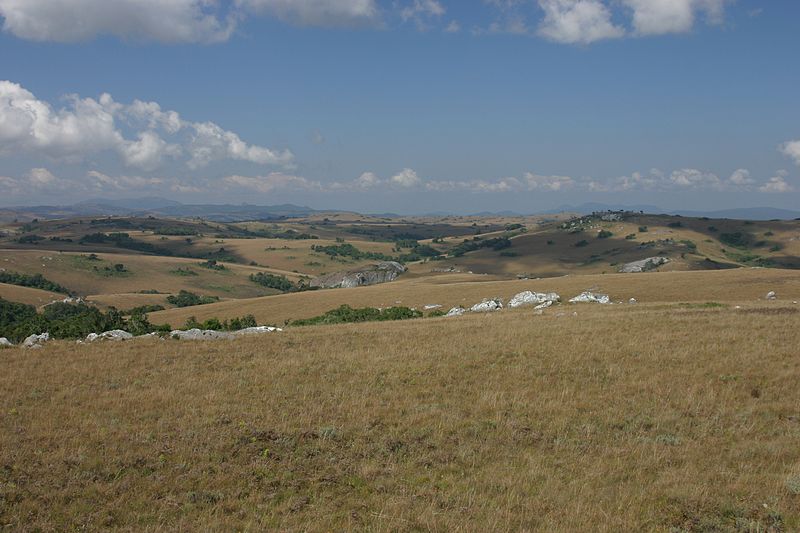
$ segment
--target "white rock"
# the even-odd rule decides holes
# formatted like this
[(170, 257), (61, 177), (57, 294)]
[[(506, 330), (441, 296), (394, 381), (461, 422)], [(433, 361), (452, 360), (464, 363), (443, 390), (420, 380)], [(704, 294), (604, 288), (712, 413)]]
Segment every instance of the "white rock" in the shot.
[(247, 328), (233, 332), (233, 335), (239, 336), (261, 334), (275, 332), (279, 332), (284, 331), (280, 328), (269, 326), (257, 326), (253, 327)]
[(620, 273), (635, 273), (644, 272), (655, 269), (664, 264), (668, 263), (670, 260), (665, 257), (656, 256), (625, 264), (619, 270)]
[(42, 344), (50, 340), (49, 332), (46, 332), (38, 335), (34, 334), (29, 336), (23, 341), (22, 345), (27, 348), (41, 348)]
[(464, 315), (466, 311), (464, 308), (459, 306), (460, 307), (455, 307), (451, 308), (445, 316), (447, 317), (460, 316)]
[(85, 342), (93, 342), (99, 340), (107, 340), (120, 341), (129, 339), (133, 338), (133, 335), (125, 331), (121, 330), (111, 330), (99, 334), (91, 333), (86, 337)]
[(471, 312), (489, 312), (498, 310), (503, 308), (502, 300), (496, 299), (485, 299), (481, 302), (472, 306), (470, 309)]
[(11, 343), (8, 339), (4, 337), (0, 337), (0, 348), (4, 348), (13, 347), (13, 343)]
[(773, 291), (769, 291), (766, 295), (765, 299), (766, 298), (768, 300), (776, 300), (777, 298), (777, 296), (775, 292)]
[(549, 293), (536, 293), (529, 291), (525, 291), (515, 295), (508, 303), (508, 308), (515, 308), (527, 305), (539, 305), (548, 302), (554, 303), (560, 301), (560, 296), (556, 293), (553, 292)]
[(553, 305), (554, 301), (550, 300), (534, 307), (535, 310), (539, 310), (540, 311)]
[(636, 304), (638, 303), (636, 299), (634, 298), (630, 298), (629, 302), (627, 303), (632, 304)]
[(442, 307), (442, 305), (438, 304), (428, 304), (424, 306), (424, 310), (429, 310), (438, 309)]
[(610, 303), (610, 299), (608, 295), (601, 294), (597, 294), (587, 291), (586, 291), (568, 301), (571, 303), (593, 303), (608, 304)]
[(185, 330), (174, 330), (170, 333), (171, 337), (183, 340), (204, 340), (227, 339), (235, 338), (233, 334), (228, 332), (221, 332), (213, 330), (202, 330), (195, 328), (184, 331)]

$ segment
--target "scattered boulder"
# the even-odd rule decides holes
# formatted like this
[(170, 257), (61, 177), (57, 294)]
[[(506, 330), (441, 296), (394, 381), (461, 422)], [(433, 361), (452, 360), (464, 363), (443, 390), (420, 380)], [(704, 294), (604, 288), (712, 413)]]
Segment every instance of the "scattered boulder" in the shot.
[(350, 288), (354, 287), (372, 285), (394, 281), (399, 275), (406, 271), (406, 267), (397, 262), (391, 261), (387, 261), (354, 270), (338, 272), (315, 278), (310, 283), (310, 287), (329, 288)]
[(442, 307), (442, 305), (438, 304), (429, 304), (424, 306), (424, 310), (429, 310), (438, 309)]
[(492, 299), (485, 299), (481, 302), (472, 306), (470, 309), (471, 312), (489, 312), (498, 310), (504, 308), (501, 300), (497, 298)]
[(170, 333), (170, 337), (182, 340), (205, 340), (228, 339), (234, 338), (234, 334), (227, 332), (223, 332), (212, 330), (202, 330), (195, 328), (184, 331), (185, 330), (174, 330)]
[(548, 300), (534, 307), (534, 310), (540, 311), (553, 305), (554, 301), (552, 300)]
[(464, 315), (466, 311), (464, 308), (459, 306), (460, 307), (455, 307), (451, 308), (445, 316), (447, 317), (460, 316)]
[(251, 327), (236, 331), (231, 334), (237, 336), (254, 335), (275, 332), (279, 332), (284, 331), (280, 328), (269, 326), (257, 326), (255, 327)]
[(120, 341), (129, 339), (133, 338), (133, 335), (125, 331), (121, 330), (111, 330), (99, 334), (95, 333), (91, 333), (86, 337), (85, 342), (94, 342), (100, 340), (105, 340)]
[(22, 346), (28, 348), (36, 349), (42, 347), (42, 345), (50, 340), (49, 332), (46, 332), (38, 335), (34, 333), (28, 337), (23, 341)]
[(8, 339), (4, 337), (0, 337), (0, 349), (3, 348), (7, 348), (15, 346)]
[(556, 293), (553, 292), (549, 293), (536, 293), (529, 291), (524, 291), (516, 295), (509, 301), (508, 306), (510, 308), (515, 308), (527, 305), (540, 305), (547, 302), (554, 303), (560, 301), (560, 296)]
[(765, 299), (766, 298), (768, 300), (776, 300), (777, 298), (777, 296), (775, 292), (773, 291), (769, 291), (766, 295)]
[(568, 301), (571, 303), (591, 303), (610, 304), (611, 301), (608, 295), (602, 294), (597, 294), (587, 291), (586, 291)]
[(628, 302), (630, 304), (636, 304), (638, 303), (636, 299), (634, 298), (630, 298)]
[(665, 257), (655, 256), (625, 264), (619, 269), (619, 273), (633, 273), (646, 272), (657, 268), (669, 262), (669, 258)]

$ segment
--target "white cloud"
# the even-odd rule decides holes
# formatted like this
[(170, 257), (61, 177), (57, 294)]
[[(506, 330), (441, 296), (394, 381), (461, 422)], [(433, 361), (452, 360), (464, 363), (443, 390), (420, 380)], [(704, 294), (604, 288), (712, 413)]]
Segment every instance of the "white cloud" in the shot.
[(298, 190), (302, 191), (321, 190), (323, 186), (318, 182), (309, 180), (303, 177), (274, 172), (264, 176), (249, 177), (237, 175), (228, 176), (222, 179), (224, 184), (231, 188), (242, 188), (256, 191), (262, 193), (268, 193), (277, 190)]
[(729, 182), (735, 186), (746, 187), (755, 183), (755, 180), (751, 176), (750, 172), (746, 169), (736, 169), (729, 178)]
[(446, 10), (438, 0), (413, 0), (410, 4), (400, 9), (400, 17), (405, 22), (410, 20), (414, 21), (419, 29), (423, 31), (427, 29), (429, 20), (440, 17), (445, 14)]
[(635, 33), (639, 35), (656, 35), (672, 33), (681, 33), (690, 31), (694, 25), (697, 12), (705, 12), (708, 20), (713, 23), (719, 23), (724, 15), (724, 7), (727, 0), (623, 0), (623, 3), (633, 11), (633, 17), (632, 22)]
[(758, 188), (759, 191), (765, 193), (785, 193), (794, 191), (794, 188), (785, 180), (789, 173), (784, 170), (780, 170), (771, 178), (768, 181)]
[(605, 39), (619, 38), (625, 35), (624, 29), (614, 24), (611, 19), (611, 12), (606, 5), (599, 0), (539, 0), (539, 4), (545, 15), (538, 28), (538, 34), (550, 40), (561, 43), (578, 44), (586, 44)]
[(718, 189), (722, 188), (722, 182), (716, 174), (695, 169), (687, 168), (673, 171), (668, 178), (670, 183), (678, 188), (691, 189)]
[(800, 140), (796, 140), (787, 142), (780, 146), (780, 151), (785, 155), (793, 159), (796, 164), (800, 167)]
[(375, 25), (380, 19), (380, 11), (375, 0), (236, 0), (236, 5), (252, 12), (269, 14), (291, 23), (306, 26), (319, 26), (323, 27), (342, 26)]
[(163, 179), (159, 178), (135, 176), (117, 176), (113, 177), (98, 171), (91, 171), (86, 174), (90, 181), (89, 185), (95, 189), (105, 191), (112, 189), (120, 191), (139, 190), (146, 187), (156, 187), (164, 183)]
[(368, 189), (380, 186), (383, 182), (375, 173), (371, 172), (365, 172), (354, 181), (353, 185), (358, 189)]
[(87, 40), (103, 35), (112, 35), (116, 37), (150, 40), (172, 43), (206, 43), (219, 42), (228, 39), (234, 29), (234, 17), (221, 15), (217, 0), (0, 0), (0, 15), (4, 18), (3, 29), (21, 38), (38, 41), (75, 42)]
[(566, 176), (547, 176), (537, 175), (530, 172), (526, 172), (523, 177), (530, 190), (540, 190), (559, 191), (569, 189), (575, 187), (575, 181), (573, 178)]
[[(252, 162), (256, 164), (291, 166), (294, 155), (288, 150), (275, 150), (244, 142), (236, 133), (226, 130), (211, 122), (191, 122), (182, 120), (176, 111), (163, 111), (157, 103), (136, 101), (131, 105), (117, 104), (109, 94), (103, 94), (97, 99), (68, 96), (68, 106), (56, 110), (19, 85), (8, 81), (0, 81), (0, 156), (22, 153), (71, 161), (80, 161), (93, 154), (108, 151), (116, 153), (125, 165), (146, 170), (155, 170), (165, 158), (177, 158), (188, 153), (187, 165), (194, 170), (213, 161), (228, 159)], [(135, 139), (127, 139), (123, 133), (123, 126), (134, 130)], [(172, 137), (171, 143), (164, 139), (161, 134)]]
[(409, 168), (405, 168), (397, 174), (391, 177), (390, 180), (391, 184), (404, 188), (409, 188), (414, 187), (420, 184), (422, 180), (414, 170)]
[(457, 33), (461, 31), (461, 27), (458, 21), (453, 20), (444, 28), (444, 32), (449, 33)]

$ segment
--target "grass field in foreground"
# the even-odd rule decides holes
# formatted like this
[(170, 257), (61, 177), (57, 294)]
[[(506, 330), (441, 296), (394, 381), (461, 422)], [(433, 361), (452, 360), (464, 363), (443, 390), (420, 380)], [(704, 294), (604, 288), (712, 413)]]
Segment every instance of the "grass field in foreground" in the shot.
[(13, 349), (0, 352), (0, 523), (10, 530), (122, 530), (443, 531), (800, 531), (800, 358), (800, 313), (789, 303), (741, 309), (673, 306), (577, 306), (536, 316), (529, 310), (447, 319), (289, 329), (282, 334), (198, 344), (168, 340), (86, 345), (58, 342), (36, 351)]

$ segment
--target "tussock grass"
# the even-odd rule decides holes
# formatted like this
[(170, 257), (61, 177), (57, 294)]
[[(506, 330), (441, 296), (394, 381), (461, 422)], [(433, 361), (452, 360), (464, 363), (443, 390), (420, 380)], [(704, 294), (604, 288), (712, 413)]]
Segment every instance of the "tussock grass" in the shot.
[(791, 305), (762, 303), (749, 314), (733, 308), (689, 309), (677, 305), (591, 306), (549, 310), (543, 317), (528, 311), (443, 319), (296, 328), (277, 335), (197, 344), (166, 340), (80, 346), (58, 342), (34, 352), (11, 349), (0, 354), (0, 521), (12, 530), (232, 530), (511, 531), (795, 531), (800, 529), (800, 508), (795, 481), (800, 470), (800, 361), (797, 357), (800, 317)]

